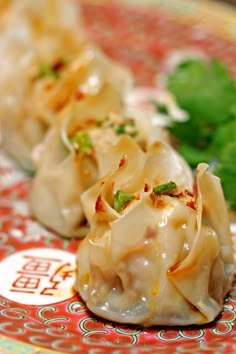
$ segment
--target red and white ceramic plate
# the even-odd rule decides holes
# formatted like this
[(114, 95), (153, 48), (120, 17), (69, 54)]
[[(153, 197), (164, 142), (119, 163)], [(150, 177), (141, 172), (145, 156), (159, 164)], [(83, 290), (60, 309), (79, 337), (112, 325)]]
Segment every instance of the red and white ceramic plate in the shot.
[[(155, 327), (147, 329), (137, 326), (119, 325), (96, 317), (89, 312), (73, 289), (75, 270), (75, 254), (80, 240), (67, 240), (44, 228), (32, 217), (28, 208), (27, 198), (31, 183), (31, 178), (27, 176), (5, 154), (0, 147), (0, 336), (0, 354), (15, 353), (83, 353), (96, 354), (109, 353), (120, 354), (163, 353), (167, 354), (190, 353), (236, 353), (236, 335), (234, 326), (236, 317), (236, 281), (224, 305), (222, 313), (214, 323), (199, 327), (191, 326), (180, 328)], [(221, 59), (229, 66), (233, 74), (236, 74), (236, 10), (232, 7), (204, 1), (185, 0), (131, 0), (124, 1), (81, 0), (81, 7), (85, 26), (91, 39), (99, 44), (107, 54), (116, 60), (130, 67), (134, 74), (138, 85), (152, 85), (163, 61), (170, 52), (177, 49), (196, 48)], [(232, 225), (236, 254), (236, 231)]]

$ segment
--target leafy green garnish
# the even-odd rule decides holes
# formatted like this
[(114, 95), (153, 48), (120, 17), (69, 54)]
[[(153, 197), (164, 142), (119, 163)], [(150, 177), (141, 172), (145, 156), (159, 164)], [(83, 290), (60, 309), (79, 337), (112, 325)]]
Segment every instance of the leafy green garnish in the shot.
[(228, 200), (229, 204), (232, 208), (232, 209), (236, 210), (236, 190), (235, 186), (236, 178), (236, 141), (235, 141), (226, 145), (226, 147), (222, 150), (221, 155), (221, 161), (217, 167), (215, 168), (214, 173), (220, 177), (221, 179), (223, 189), (225, 196), (226, 199)]
[(236, 164), (230, 164), (226, 157), (228, 153), (232, 154), (232, 143), (236, 141), (236, 82), (231, 76), (224, 64), (215, 59), (208, 63), (203, 62), (197, 59), (190, 59), (180, 64), (175, 71), (171, 73), (167, 79), (167, 87), (175, 97), (178, 104), (181, 108), (188, 112), (189, 116), (189, 120), (182, 122), (173, 122), (169, 129), (177, 142), (177, 147), (179, 151), (191, 166), (195, 168), (198, 163), (203, 161), (208, 163), (217, 162), (218, 167), (216, 171), (222, 176), (222, 184), (226, 197), (232, 206), (236, 209), (236, 196), (227, 192), (230, 189), (235, 190), (233, 178), (226, 178), (226, 170), (232, 177), (236, 172)]
[(68, 139), (73, 147), (80, 150), (81, 152), (85, 154), (89, 154), (90, 153), (93, 146), (91, 139), (91, 138), (88, 132), (78, 132)]
[(134, 196), (132, 194), (125, 192), (121, 190), (117, 190), (117, 191), (114, 198), (114, 209), (118, 212), (120, 212), (125, 206), (128, 202), (134, 199)]
[(175, 182), (171, 182), (167, 183), (161, 184), (153, 188), (153, 192), (156, 194), (168, 193), (173, 190), (177, 188), (177, 186)]
[(236, 92), (235, 83), (223, 64), (216, 60), (212, 60), (208, 65), (199, 60), (189, 60), (179, 65), (174, 73), (170, 74), (168, 81), (168, 87), (175, 96), (180, 106), (190, 113), (191, 118), (194, 122), (206, 125), (212, 124), (214, 129), (215, 125), (226, 121), (229, 116), (231, 108), (235, 103), (235, 96)]
[(212, 139), (212, 143), (210, 147), (211, 152), (220, 159), (222, 154), (224, 150), (227, 145), (234, 141), (236, 141), (236, 115), (235, 113), (235, 117), (231, 120), (226, 123), (219, 126), (215, 132), (215, 133)]

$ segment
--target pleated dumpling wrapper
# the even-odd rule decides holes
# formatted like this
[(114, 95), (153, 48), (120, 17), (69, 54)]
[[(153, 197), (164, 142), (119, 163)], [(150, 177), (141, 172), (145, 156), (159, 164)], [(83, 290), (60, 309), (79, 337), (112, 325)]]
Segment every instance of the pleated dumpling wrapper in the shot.
[(2, 137), (4, 148), (27, 170), (34, 170), (34, 166), (31, 156), (32, 149), (44, 139), (47, 129), (63, 116), (60, 112), (73, 101), (78, 113), (84, 117), (104, 116), (112, 111), (118, 112), (122, 109), (124, 92), (132, 83), (132, 77), (129, 71), (111, 60), (100, 50), (94, 45), (88, 42), (81, 23), (78, 11), (78, 4), (64, 0), (24, 0), (13, 2), (0, 35), (0, 65), (3, 71), (0, 80), (0, 93), (3, 98), (0, 108), (0, 118), (2, 122)]
[(32, 164), (30, 160), (30, 154), (32, 146), (41, 141), (46, 129), (45, 125), (39, 120), (35, 118), (35, 108), (31, 101), (30, 97), (32, 89), (34, 72), (34, 67), (40, 67), (40, 63), (50, 63), (62, 57), (64, 58), (66, 53), (71, 54), (78, 51), (84, 42), (84, 35), (78, 11), (72, 3), (64, 0), (37, 0), (33, 1), (29, 0), (11, 0), (5, 12), (3, 20), (1, 24), (0, 41), (0, 65), (1, 69), (0, 86), (0, 121), (2, 124), (2, 138), (5, 149), (12, 155), (27, 169), (32, 169)]
[[(121, 158), (129, 148), (130, 140), (133, 147), (132, 138), (142, 146), (148, 146), (148, 141), (149, 137), (147, 132), (152, 129), (146, 128), (143, 122), (141, 125), (132, 118), (125, 117), (112, 113), (103, 119), (87, 118), (79, 114), (76, 107), (72, 116), (73, 107), (66, 110), (67, 118), (65, 117), (62, 124), (55, 124), (49, 129), (45, 140), (34, 149), (32, 155), (36, 171), (32, 184), (29, 201), (33, 215), (43, 224), (62, 235), (66, 237), (82, 237), (87, 230), (85, 214), (80, 200), (82, 193), (92, 186), (100, 178), (117, 167)], [(122, 135), (128, 137), (123, 137), (117, 149), (116, 144)], [(147, 125), (152, 122), (145, 120)], [(110, 148), (114, 145), (114, 151)], [(136, 149), (140, 150), (138, 144)], [(127, 140), (129, 143), (122, 143)], [(134, 148), (132, 152), (134, 155)]]
[[(83, 194), (83, 204), (90, 218), (91, 227), (90, 231), (79, 247), (77, 255), (77, 272), (76, 288), (89, 309), (97, 315), (106, 319), (122, 323), (136, 324), (144, 326), (161, 325), (180, 325), (203, 324), (213, 321), (222, 309), (224, 299), (231, 286), (234, 268), (233, 252), (227, 210), (219, 179), (207, 172), (207, 164), (199, 164), (197, 169), (196, 184), (193, 190), (188, 168), (172, 149), (165, 145), (156, 143), (146, 155), (134, 160), (130, 159), (130, 151), (121, 161), (118, 169), (105, 177)], [(95, 213), (90, 210), (95, 200)]]
[(53, 125), (49, 130), (43, 143), (38, 145), (33, 152), (33, 158), (36, 169), (36, 173), (32, 183), (29, 201), (33, 215), (43, 224), (65, 237), (83, 237), (87, 229), (84, 211), (81, 204), (80, 198), (83, 192), (96, 183), (98, 179), (116, 167), (122, 155), (121, 152), (115, 159), (111, 156), (111, 160), (109, 164), (103, 165), (102, 161), (110, 147), (116, 144), (120, 138), (119, 131), (127, 129), (132, 134), (139, 136), (137, 128), (134, 121), (120, 116), (116, 114), (111, 114), (102, 121), (98, 119), (84, 119), (76, 114), (64, 120), (63, 125), (57, 124)]

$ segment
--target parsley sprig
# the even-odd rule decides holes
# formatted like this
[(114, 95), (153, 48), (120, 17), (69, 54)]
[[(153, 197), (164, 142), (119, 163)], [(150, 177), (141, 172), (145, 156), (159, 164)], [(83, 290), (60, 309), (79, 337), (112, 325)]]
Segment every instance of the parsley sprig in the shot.
[(173, 122), (169, 129), (171, 133), (177, 141), (179, 151), (194, 169), (199, 162), (206, 162), (215, 166), (214, 173), (218, 175), (221, 179), (225, 196), (232, 208), (236, 209), (236, 194), (235, 190), (236, 164), (236, 83), (224, 64), (218, 60), (214, 59), (207, 64), (197, 59), (191, 59), (183, 62), (167, 77), (167, 87), (175, 97), (179, 106), (189, 113), (189, 120), (182, 122)]

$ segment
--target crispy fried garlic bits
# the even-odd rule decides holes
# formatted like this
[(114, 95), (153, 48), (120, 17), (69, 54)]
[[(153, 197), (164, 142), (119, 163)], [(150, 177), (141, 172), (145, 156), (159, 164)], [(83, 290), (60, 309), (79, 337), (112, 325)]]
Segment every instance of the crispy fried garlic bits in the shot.
[(112, 112), (119, 112), (123, 104), (123, 96), (127, 87), (131, 85), (132, 79), (128, 71), (108, 58), (95, 46), (87, 41), (78, 11), (78, 4), (64, 0), (14, 0), (6, 11), (0, 34), (0, 65), (2, 70), (0, 80), (0, 116), (2, 127), (2, 136), (4, 148), (25, 168), (29, 170), (34, 170), (31, 154), (34, 147), (43, 140), (48, 128), (63, 117), (62, 111), (67, 107), (76, 106), (77, 114), (86, 117), (102, 116)]
[(135, 143), (124, 136), (116, 147), (112, 147), (114, 161), (116, 157), (115, 151), (125, 150), (125, 144), (129, 145), (117, 168), (108, 174), (82, 195), (82, 203), (91, 228), (85, 239), (81, 242), (77, 255), (78, 273), (75, 286), (88, 307), (93, 313), (109, 320), (146, 326), (159, 325), (178, 325), (203, 324), (212, 321), (221, 311), (224, 298), (230, 288), (232, 282), (234, 263), (227, 211), (219, 179), (207, 172), (207, 164), (200, 164), (197, 169), (196, 188), (194, 188), (191, 173), (184, 161), (167, 145), (155, 142), (145, 156)]

